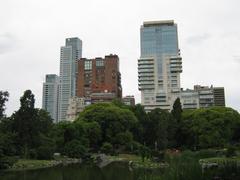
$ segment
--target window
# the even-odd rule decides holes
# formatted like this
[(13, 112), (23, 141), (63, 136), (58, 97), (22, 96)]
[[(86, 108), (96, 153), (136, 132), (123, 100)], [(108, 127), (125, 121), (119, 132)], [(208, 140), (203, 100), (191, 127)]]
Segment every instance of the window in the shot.
[(104, 62), (102, 58), (101, 60), (96, 60), (96, 67), (103, 67), (104, 66)]
[(84, 61), (84, 70), (91, 70), (92, 68), (92, 61)]

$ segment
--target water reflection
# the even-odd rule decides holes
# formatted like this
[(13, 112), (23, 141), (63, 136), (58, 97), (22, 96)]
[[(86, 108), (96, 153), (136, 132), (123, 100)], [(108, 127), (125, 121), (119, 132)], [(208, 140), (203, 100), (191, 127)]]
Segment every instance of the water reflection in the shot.
[(43, 169), (33, 170), (23, 171), (7, 172), (3, 173), (3, 171), (0, 175), (0, 179), (3, 180), (132, 180), (139, 179), (134, 175), (135, 173), (134, 172), (129, 170), (128, 166), (124, 163), (114, 163), (104, 168), (102, 168), (102, 169), (96, 166), (92, 165), (73, 165), (65, 167), (58, 167)]

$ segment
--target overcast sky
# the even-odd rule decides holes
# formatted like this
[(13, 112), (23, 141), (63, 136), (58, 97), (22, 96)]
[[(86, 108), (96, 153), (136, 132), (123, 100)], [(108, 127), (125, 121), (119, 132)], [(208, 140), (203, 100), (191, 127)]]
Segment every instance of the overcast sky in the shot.
[(193, 88), (194, 84), (221, 86), (225, 87), (226, 105), (240, 110), (240, 86), (239, 82), (240, 74), (240, 0), (234, 0), (114, 0), (2, 0), (0, 4), (0, 90), (8, 90), (11, 98), (7, 104), (7, 111), (8, 115), (19, 108), (19, 99), (26, 89), (31, 89), (35, 95), (36, 101), (36, 107), (41, 107), (42, 95), (42, 84), (47, 73), (59, 74), (60, 54), (60, 46), (64, 45), (66, 37), (79, 37), (83, 42), (83, 57), (90, 58), (104, 56), (111, 53), (119, 55), (122, 77), (123, 95), (135, 95), (137, 102), (140, 102), (140, 94), (137, 83), (137, 60), (140, 55), (140, 27), (143, 21), (173, 19), (178, 25), (179, 45), (183, 59), (183, 72), (181, 76), (181, 84), (184, 89)]

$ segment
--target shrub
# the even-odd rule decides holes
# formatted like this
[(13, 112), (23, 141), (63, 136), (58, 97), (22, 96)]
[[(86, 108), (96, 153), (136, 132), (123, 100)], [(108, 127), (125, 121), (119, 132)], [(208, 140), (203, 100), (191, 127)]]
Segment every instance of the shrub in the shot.
[(111, 143), (106, 142), (102, 144), (104, 145), (101, 146), (101, 152), (106, 154), (110, 154), (113, 153), (113, 147)]
[(147, 147), (143, 145), (142, 145), (139, 150), (139, 153), (142, 159), (142, 162), (144, 162), (145, 158), (149, 158), (151, 154), (150, 151), (151, 150)]
[(18, 160), (14, 157), (13, 157), (4, 156), (0, 157), (0, 169), (7, 169), (13, 166), (13, 164)]
[(206, 150), (201, 150), (197, 152), (196, 153), (196, 157), (200, 159), (207, 158), (215, 157), (221, 154), (219, 153), (218, 155), (218, 151), (213, 149), (204, 149)]
[(75, 158), (80, 158), (84, 157), (84, 156), (87, 152), (87, 148), (84, 146), (83, 146), (81, 142), (77, 140), (73, 140), (67, 143), (66, 144), (64, 148), (64, 152), (68, 157)]
[(131, 141), (133, 142), (128, 143), (126, 147), (126, 150), (135, 154), (138, 154), (139, 152), (139, 150), (142, 145), (136, 141)]
[(46, 145), (44, 146), (40, 146), (37, 150), (37, 158), (41, 160), (46, 160), (51, 159), (53, 158), (54, 148), (50, 146), (46, 146)]
[(164, 160), (165, 153), (163, 152), (165, 151), (162, 151), (152, 150), (151, 152), (151, 156), (154, 157), (152, 158), (158, 161), (160, 161)]
[(29, 155), (30, 159), (36, 159), (38, 155), (37, 156), (37, 151), (34, 149), (30, 149), (29, 151)]
[(233, 146), (229, 146), (227, 149), (226, 153), (226, 157), (231, 157), (236, 155), (236, 148)]

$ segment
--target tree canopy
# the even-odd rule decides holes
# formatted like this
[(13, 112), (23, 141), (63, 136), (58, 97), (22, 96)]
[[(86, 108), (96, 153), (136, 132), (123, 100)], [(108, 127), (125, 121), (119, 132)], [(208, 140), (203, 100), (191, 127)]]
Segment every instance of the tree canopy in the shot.
[(0, 91), (0, 120), (4, 117), (4, 113), (7, 100), (8, 102), (9, 93), (6, 91)]
[(35, 108), (35, 99), (33, 94), (30, 90), (26, 90), (20, 100), (20, 108), (9, 117), (6, 117), (4, 113), (9, 94), (0, 90), (0, 168), (5, 168), (11, 165), (12, 161), (7, 161), (8, 157), (19, 156), (24, 158), (51, 159), (55, 151), (67, 156), (80, 158), (85, 156), (88, 152), (102, 152), (110, 154), (124, 152), (138, 153), (144, 159), (146, 155), (152, 154), (168, 148), (184, 148), (197, 150), (198, 149), (228, 147), (236, 143), (240, 143), (240, 117), (239, 113), (231, 108), (219, 107), (213, 107), (204, 109), (186, 110), (182, 110), (180, 99), (176, 99), (171, 112), (160, 109), (155, 109), (150, 112), (146, 112), (143, 106), (139, 104), (132, 106), (127, 106), (116, 100), (111, 103), (99, 103), (90, 105), (83, 110), (74, 122), (70, 122), (64, 121), (59, 123), (53, 124), (49, 113), (42, 109)]
[(236, 128), (239, 127), (240, 120), (240, 116), (238, 112), (230, 108), (220, 107), (213, 107), (211, 108), (203, 109), (189, 110), (183, 111), (182, 118), (183, 118), (182, 125), (181, 136), (185, 137), (185, 142), (182, 142), (187, 146), (194, 146), (197, 148), (221, 147), (229, 143), (231, 143), (236, 133)]
[[(98, 142), (99, 148), (104, 142), (108, 142), (112, 144), (117, 146), (119, 143), (119, 137), (125, 136), (127, 132), (131, 131), (136, 125), (137, 123), (137, 119), (133, 113), (129, 109), (121, 108), (111, 103), (97, 103), (99, 104), (94, 104), (89, 106), (81, 113), (80, 114), (77, 120), (77, 122), (85, 122), (85, 127), (90, 126), (86, 123), (95, 123), (91, 125), (93, 126), (97, 129), (99, 133), (94, 135), (96, 139), (100, 140)], [(93, 131), (92, 130), (91, 135), (92, 136), (93, 135)]]

